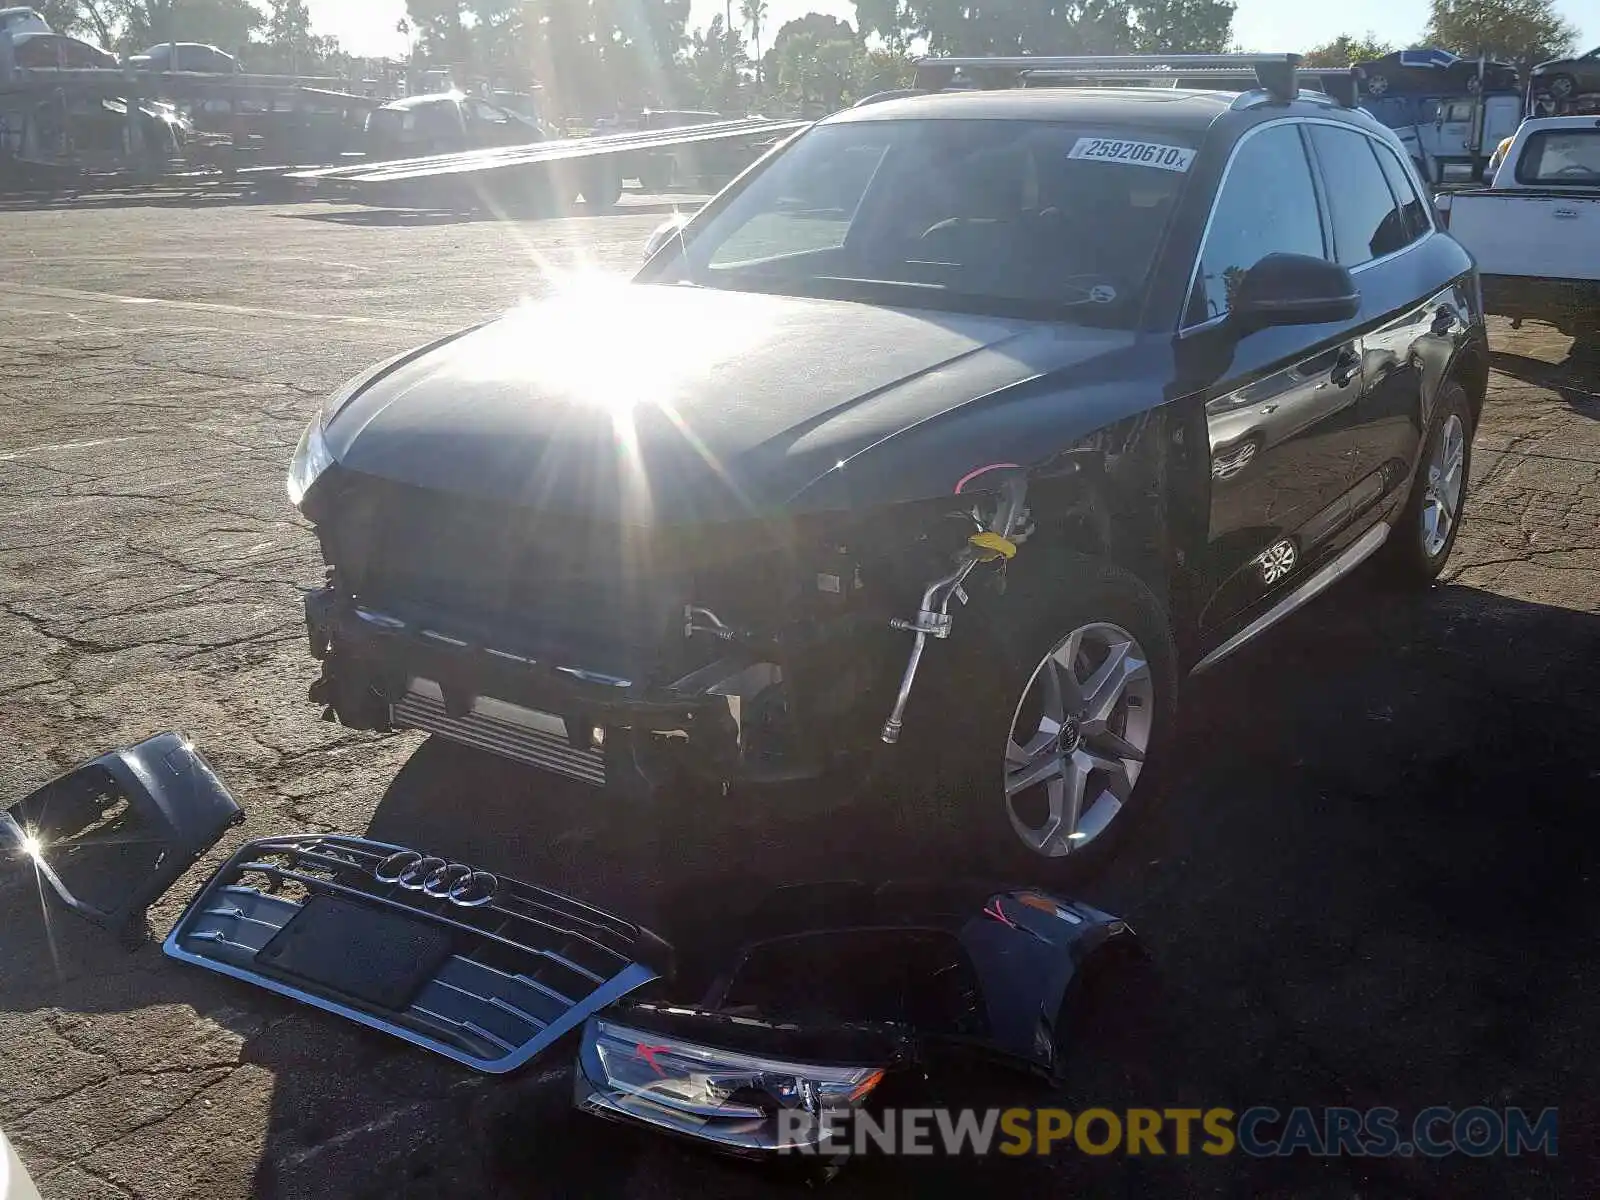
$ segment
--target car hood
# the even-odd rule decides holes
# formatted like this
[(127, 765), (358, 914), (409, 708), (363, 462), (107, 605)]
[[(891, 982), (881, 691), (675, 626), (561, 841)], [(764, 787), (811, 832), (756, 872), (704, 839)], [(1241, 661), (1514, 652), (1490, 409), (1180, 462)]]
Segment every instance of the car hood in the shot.
[[(401, 358), (355, 388), (327, 412), (327, 444), (344, 469), (416, 486), (518, 504), (641, 520), (731, 519), (788, 505), (823, 476), (862, 466), (872, 449), (960, 407), (995, 398), (1132, 346), (1133, 334), (1048, 323), (672, 286), (632, 284), (567, 291)], [(910, 492), (948, 493), (956, 480), (906, 481)], [(838, 487), (821, 489), (842, 505), (851, 501)]]

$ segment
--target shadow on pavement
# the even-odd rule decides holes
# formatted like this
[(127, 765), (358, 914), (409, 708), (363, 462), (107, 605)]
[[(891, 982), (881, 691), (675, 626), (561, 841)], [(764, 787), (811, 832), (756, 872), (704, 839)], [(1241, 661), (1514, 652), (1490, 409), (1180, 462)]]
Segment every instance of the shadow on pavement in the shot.
[(213, 208), (277, 204), (311, 201), (318, 198), (306, 191), (300, 191), (288, 186), (270, 186), (263, 183), (231, 183), (220, 179), (214, 182), (179, 188), (155, 185), (122, 189), (62, 190), (51, 192), (0, 193), (0, 213), (50, 211), (110, 210), (128, 208), (184, 209)]
[(1600, 341), (1588, 346), (1574, 342), (1566, 359), (1556, 364), (1503, 351), (1492, 351), (1490, 357), (1493, 368), (1524, 383), (1555, 391), (1575, 413), (1592, 418), (1600, 418)]
[[(1595, 1005), (1600, 899), (1592, 879), (1600, 766), (1600, 615), (1515, 601), (1457, 585), (1399, 598), (1360, 578), (1188, 688), (1179, 764), (1168, 805), (1084, 898), (1129, 918), (1153, 953), (1148, 975), (1099, 998), (1080, 1023), (1067, 1088), (1053, 1097), (1026, 1085), (949, 1094), (949, 1102), (1109, 1107), (1393, 1106), (1405, 1122), (1428, 1105), (1561, 1108), (1560, 1157), (1419, 1159), (1088, 1156), (1070, 1148), (1047, 1159), (855, 1162), (828, 1189), (841, 1199), (911, 1189), (1190, 1197), (1208, 1193), (1271, 1196), (1576, 1194), (1600, 1143), (1590, 1077), (1600, 1041)], [(103, 934), (57, 914), (54, 969), (26, 888), (0, 889), (7, 977), (0, 1008), (135, 1023), (164, 1006), (189, 1006), (235, 1032), (241, 1059), (272, 1074), (271, 1111), (252, 1186), (255, 1196), (751, 1196), (770, 1190), (771, 1176), (569, 1115), (568, 1046), (507, 1081), (478, 1078), (386, 1038), (164, 961), (152, 947), (130, 956)], [(960, 834), (868, 797), (816, 799), (771, 811), (710, 798), (629, 804), (434, 740), (418, 749), (376, 807), (370, 833), (554, 886), (652, 925), (669, 938), (784, 881), (929, 873), (931, 863), (959, 864)]]

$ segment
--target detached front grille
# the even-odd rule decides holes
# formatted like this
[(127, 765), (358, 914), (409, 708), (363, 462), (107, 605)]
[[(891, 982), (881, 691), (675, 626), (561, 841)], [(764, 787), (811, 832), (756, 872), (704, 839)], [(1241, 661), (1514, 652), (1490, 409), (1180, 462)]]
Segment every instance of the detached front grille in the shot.
[(271, 990), (385, 1032), (484, 1072), (512, 1071), (621, 996), (671, 969), (669, 947), (648, 931), (557, 893), (401, 847), (341, 835), (302, 835), (254, 840), (238, 850), (192, 901), (164, 943), (166, 955)]
[(477, 697), (472, 712), (462, 718), (448, 715), (437, 685), (421, 679), (414, 680), (405, 697), (391, 706), (391, 721), (398, 726), (415, 728), (595, 786), (604, 786), (606, 779), (603, 755), (600, 749), (574, 748), (567, 738), (561, 719), (487, 697)]

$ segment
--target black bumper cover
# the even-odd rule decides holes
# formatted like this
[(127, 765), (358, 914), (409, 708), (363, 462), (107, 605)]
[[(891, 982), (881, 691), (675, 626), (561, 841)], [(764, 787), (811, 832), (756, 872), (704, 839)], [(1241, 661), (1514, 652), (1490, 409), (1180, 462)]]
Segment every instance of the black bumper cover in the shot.
[(167, 732), (127, 748), (109, 752), (53, 780), (0, 813), (0, 845), (11, 842), (12, 852), (31, 858), (39, 878), (60, 903), (96, 924), (142, 934), (145, 912), (229, 828), (243, 820), (244, 813), (201, 753), (181, 733)]
[[(440, 684), (449, 716), (466, 716), (475, 697), (488, 696), (567, 717), (576, 739), (594, 725), (665, 731), (699, 727), (703, 735), (735, 737), (725, 698), (692, 691), (650, 690), (585, 679), (581, 671), (565, 664), (516, 658), (454, 635), (448, 641), (420, 626), (398, 623), (395, 617), (374, 618), (343, 602), (330, 587), (306, 595), (305, 617), (312, 656), (329, 665), (312, 698), (324, 703), (351, 702), (354, 690), (367, 689), (388, 702), (399, 699), (410, 676), (423, 676)], [(331, 685), (340, 673), (350, 676), (355, 687)]]

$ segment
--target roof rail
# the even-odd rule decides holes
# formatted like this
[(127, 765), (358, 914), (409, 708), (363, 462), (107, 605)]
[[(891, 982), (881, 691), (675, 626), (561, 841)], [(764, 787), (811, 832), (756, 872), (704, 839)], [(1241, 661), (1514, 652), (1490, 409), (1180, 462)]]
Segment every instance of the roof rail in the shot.
[(969, 77), (976, 72), (979, 79), (1005, 73), (1016, 78), (1031, 72), (1048, 72), (1052, 79), (1107, 80), (1130, 79), (1172, 79), (1179, 75), (1195, 78), (1252, 71), (1261, 87), (1282, 103), (1297, 97), (1296, 70), (1302, 58), (1297, 53), (1274, 54), (1174, 54), (1168, 55), (927, 57), (916, 62), (916, 87), (934, 92), (949, 87), (958, 71)]

